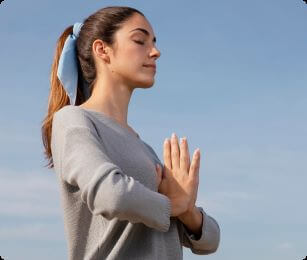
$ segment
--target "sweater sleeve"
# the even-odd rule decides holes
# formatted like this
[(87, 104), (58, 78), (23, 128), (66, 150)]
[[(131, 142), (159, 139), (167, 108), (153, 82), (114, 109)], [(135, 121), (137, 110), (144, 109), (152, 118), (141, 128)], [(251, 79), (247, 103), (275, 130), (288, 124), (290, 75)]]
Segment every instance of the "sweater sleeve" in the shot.
[(203, 255), (214, 253), (217, 249), (219, 245), (220, 239), (220, 229), (218, 224), (215, 219), (210, 216), (206, 214), (202, 207), (197, 207), (201, 212), (203, 216), (202, 225), (202, 232), (200, 238), (196, 238), (194, 234), (189, 232), (189, 231), (182, 222), (178, 218), (179, 227), (181, 230), (183, 235), (182, 238), (182, 246), (192, 249), (191, 250), (194, 254)]
[(62, 120), (58, 121), (54, 117), (52, 131), (52, 151), (54, 163), (58, 165), (59, 172), (61, 179), (71, 185), (76, 186), (80, 189), (81, 200), (87, 205), (92, 214), (97, 215), (101, 215), (109, 220), (115, 218), (122, 220), (127, 220), (133, 223), (142, 223), (147, 226), (158, 230), (164, 232), (168, 231), (170, 225), (171, 203), (169, 198), (162, 194), (153, 191), (146, 187), (137, 180), (125, 174), (120, 167), (114, 164), (107, 155), (104, 145), (94, 126), (80, 124), (65, 126)]

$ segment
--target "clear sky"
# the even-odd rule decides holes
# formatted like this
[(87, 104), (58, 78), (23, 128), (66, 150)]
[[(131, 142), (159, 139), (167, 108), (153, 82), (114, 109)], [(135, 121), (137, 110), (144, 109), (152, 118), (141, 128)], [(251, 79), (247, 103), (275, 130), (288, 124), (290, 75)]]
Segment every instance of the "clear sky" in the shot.
[(180, 137), (187, 136), (191, 155), (198, 146), (201, 151), (200, 179), (197, 204), (218, 221), (221, 229), (221, 242), (217, 252), (207, 256), (193, 255), (189, 249), (184, 248), (184, 259), (253, 260), (301, 260), (307, 255), (306, 161), (307, 157), (307, 37), (306, 33), (307, 15), (307, 5), (301, 0), (268, 0), (248, 1), (244, 0), (194, 1), (171, 0), (141, 1), (82, 1), (78, 0), (52, 1), (27, 1), (5, 0), (0, 5), (0, 76), (1, 91), (0, 114), (0, 254), (4, 259), (15, 260), (24, 259), (41, 260), (66, 259), (66, 246), (58, 188), (54, 172), (46, 169), (41, 138), (41, 123), (46, 112), (49, 89), (50, 70), (56, 42), (61, 32), (69, 25), (83, 20), (97, 9), (110, 5), (128, 5), (141, 10), (151, 23), (157, 38), (157, 46), (163, 55), (158, 59), (155, 84), (148, 90), (137, 89), (132, 97), (129, 109), (128, 122), (155, 151), (163, 161), (163, 140), (174, 132)]

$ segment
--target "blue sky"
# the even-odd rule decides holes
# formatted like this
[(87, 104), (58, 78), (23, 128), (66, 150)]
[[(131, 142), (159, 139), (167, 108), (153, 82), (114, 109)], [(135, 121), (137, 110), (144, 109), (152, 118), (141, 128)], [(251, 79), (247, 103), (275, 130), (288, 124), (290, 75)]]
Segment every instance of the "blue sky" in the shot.
[(154, 87), (144, 90), (138, 89), (134, 92), (129, 109), (128, 121), (144, 140), (152, 146), (162, 160), (162, 141), (174, 132), (179, 136), (187, 136), (190, 153), (199, 147), (201, 151), (200, 179), (197, 204), (218, 221), (221, 229), (221, 243), (217, 252), (207, 256), (193, 255), (189, 249), (184, 248), (184, 259), (272, 260), (303, 259), (307, 254), (306, 240), (307, 224), (306, 193), (307, 119), (307, 38), (306, 34), (307, 6), (302, 0), (214, 1), (78, 1), (27, 1), (5, 0), (0, 6), (0, 39), (1, 99), (0, 106), (0, 176), (0, 255), (6, 259), (14, 260), (23, 259), (66, 259), (66, 249), (61, 208), (59, 202), (59, 191), (54, 172), (45, 168), (40, 128), (47, 108), (50, 69), (57, 39), (62, 31), (69, 25), (82, 20), (98, 9), (108, 5), (128, 5), (141, 10), (151, 23), (157, 38), (157, 46), (162, 54), (157, 63), (157, 71)]

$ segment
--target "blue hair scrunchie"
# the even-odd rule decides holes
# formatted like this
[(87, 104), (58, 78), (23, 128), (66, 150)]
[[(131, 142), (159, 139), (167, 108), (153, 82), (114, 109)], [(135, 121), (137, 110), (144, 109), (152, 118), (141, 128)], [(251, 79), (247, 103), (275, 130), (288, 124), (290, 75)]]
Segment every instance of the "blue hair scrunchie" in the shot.
[[(76, 47), (76, 40), (78, 37), (83, 24), (78, 22), (73, 24), (73, 33), (68, 36), (64, 44), (63, 49), (61, 53), (58, 66), (57, 75), (66, 92), (69, 97), (70, 103), (71, 105), (75, 105), (76, 101), (77, 92), (78, 84), (78, 63)], [(87, 85), (85, 81), (82, 76), (82, 84), (81, 84), (83, 92), (87, 99), (88, 95), (88, 89)]]

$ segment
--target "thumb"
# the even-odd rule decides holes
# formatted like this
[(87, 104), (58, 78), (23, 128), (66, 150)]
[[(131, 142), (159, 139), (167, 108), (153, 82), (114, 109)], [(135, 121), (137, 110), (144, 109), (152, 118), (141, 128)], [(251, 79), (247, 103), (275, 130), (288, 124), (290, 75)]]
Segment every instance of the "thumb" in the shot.
[(158, 164), (156, 165), (157, 175), (157, 182), (158, 186), (159, 186), (162, 179), (162, 170), (160, 165)]

